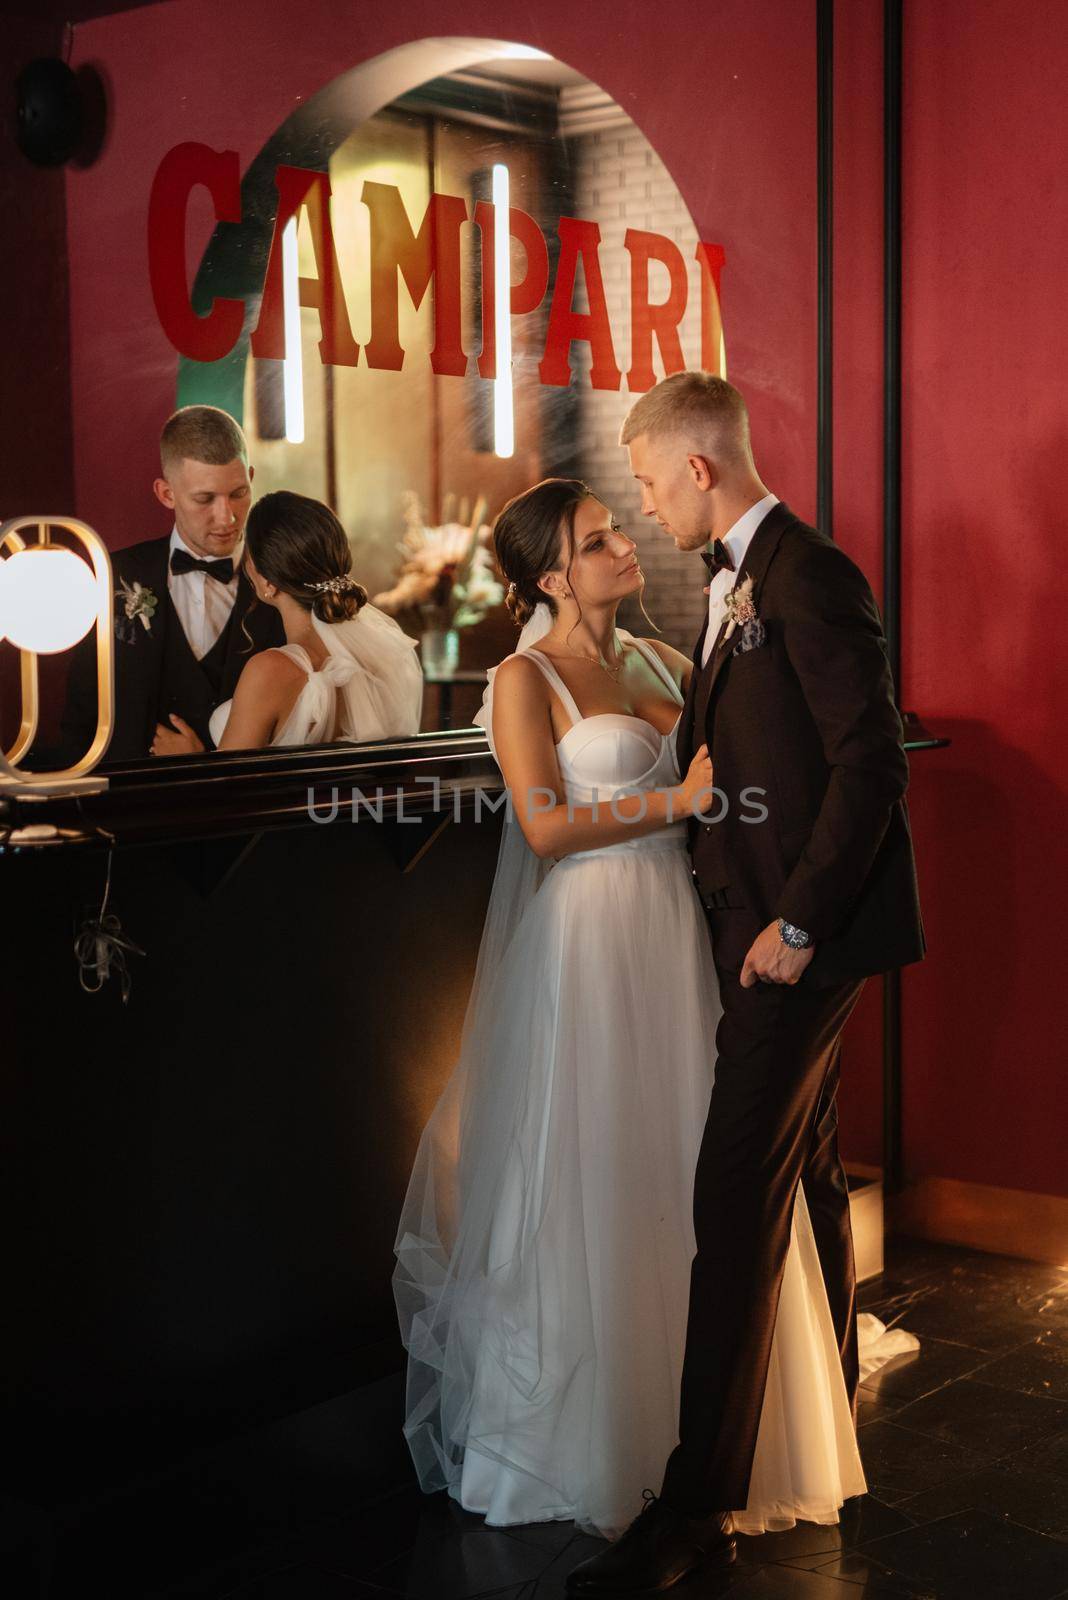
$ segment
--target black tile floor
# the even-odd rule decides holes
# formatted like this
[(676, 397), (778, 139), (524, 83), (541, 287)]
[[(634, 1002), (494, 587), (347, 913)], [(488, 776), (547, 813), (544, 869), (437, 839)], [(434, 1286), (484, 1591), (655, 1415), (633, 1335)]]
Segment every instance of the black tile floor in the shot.
[[(861, 1287), (860, 1306), (917, 1332), (922, 1348), (885, 1366), (863, 1390), (858, 1426), (869, 1494), (847, 1503), (838, 1526), (800, 1525), (787, 1533), (739, 1539), (739, 1562), (726, 1576), (690, 1579), (670, 1592), (679, 1600), (859, 1600), (860, 1596), (965, 1600), (1049, 1600), (1068, 1595), (1068, 1271), (950, 1247), (900, 1239), (888, 1242), (886, 1272)], [(42, 1558), (40, 1544), (23, 1543), (13, 1596), (52, 1600), (104, 1592), (146, 1600), (439, 1600), (562, 1600), (567, 1571), (603, 1544), (560, 1522), (494, 1531), (443, 1494), (423, 1496), (415, 1486), (397, 1427), (400, 1384), (391, 1378), (378, 1387), (369, 1419), (367, 1390), (300, 1415), (170, 1475), (154, 1500), (143, 1492), (95, 1517), (84, 1510), (78, 1532)], [(365, 1456), (352, 1448), (358, 1416)]]

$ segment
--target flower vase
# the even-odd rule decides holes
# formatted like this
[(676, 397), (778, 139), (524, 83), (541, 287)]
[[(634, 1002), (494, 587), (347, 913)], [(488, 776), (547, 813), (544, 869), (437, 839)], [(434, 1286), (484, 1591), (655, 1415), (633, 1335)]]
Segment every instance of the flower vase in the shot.
[(424, 675), (431, 677), (448, 676), (457, 669), (459, 660), (459, 631), (453, 627), (432, 626), (424, 629), (421, 636), (420, 652)]

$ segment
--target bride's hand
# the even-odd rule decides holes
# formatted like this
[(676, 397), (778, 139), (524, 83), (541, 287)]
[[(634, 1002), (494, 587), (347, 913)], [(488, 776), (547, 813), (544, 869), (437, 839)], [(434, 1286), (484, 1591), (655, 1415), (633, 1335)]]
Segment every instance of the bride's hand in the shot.
[(712, 764), (708, 752), (707, 744), (702, 744), (696, 752), (690, 764), (688, 771), (677, 792), (679, 801), (686, 812), (699, 813), (712, 798), (713, 774)]

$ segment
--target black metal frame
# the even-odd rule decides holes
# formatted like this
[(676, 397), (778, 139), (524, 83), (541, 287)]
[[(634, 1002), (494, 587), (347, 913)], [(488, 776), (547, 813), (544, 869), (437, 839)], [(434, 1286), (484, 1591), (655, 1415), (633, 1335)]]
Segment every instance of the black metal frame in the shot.
[(833, 538), (833, 90), (834, 0), (817, 0), (816, 35), (817, 65), (817, 526)]
[(900, 507), (901, 445), (901, 204), (902, 33), (902, 0), (884, 0), (884, 429), (883, 508), (884, 621), (892, 673), (900, 695), (900, 608), (901, 532)]
[[(902, 0), (884, 0), (884, 289), (883, 616), (890, 663), (900, 706), (901, 636), (901, 232)], [(820, 528), (833, 538), (833, 92), (834, 0), (816, 0), (817, 99), (817, 517)], [(901, 975), (895, 969), (883, 978), (883, 1169), (886, 1192), (898, 1192), (903, 1182), (902, 1137)], [(922, 747), (936, 747), (949, 741), (928, 737)]]
[[(902, 0), (884, 0), (884, 313), (883, 612), (891, 670), (901, 703), (901, 510), (901, 182), (902, 82)], [(903, 1185), (901, 1018), (901, 973), (896, 969), (885, 975), (883, 989), (883, 1163), (885, 1192), (897, 1193)]]

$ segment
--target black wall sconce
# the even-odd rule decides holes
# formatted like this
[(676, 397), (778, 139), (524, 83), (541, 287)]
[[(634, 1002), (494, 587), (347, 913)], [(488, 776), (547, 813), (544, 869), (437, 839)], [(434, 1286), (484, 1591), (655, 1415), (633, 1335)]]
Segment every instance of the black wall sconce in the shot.
[(16, 137), (19, 147), (32, 163), (43, 166), (63, 165), (78, 149), (83, 132), (84, 116), (79, 82), (73, 70), (61, 59), (45, 57), (31, 61), (20, 73), (16, 83), (17, 105)]

